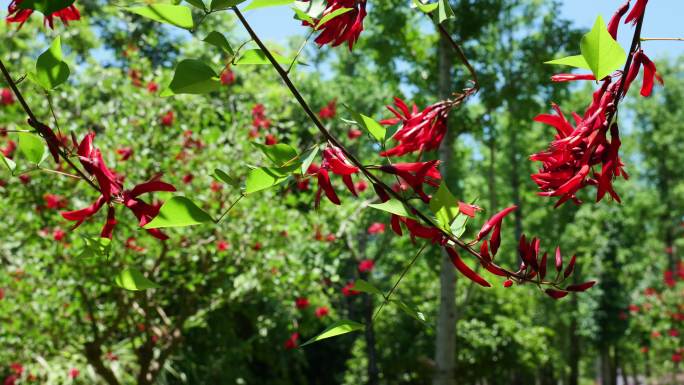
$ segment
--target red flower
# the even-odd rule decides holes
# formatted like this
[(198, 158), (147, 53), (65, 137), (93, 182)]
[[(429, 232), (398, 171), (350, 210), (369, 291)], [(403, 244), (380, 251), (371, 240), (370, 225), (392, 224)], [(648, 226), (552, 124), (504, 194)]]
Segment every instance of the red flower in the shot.
[(224, 186), (220, 183), (216, 181), (212, 181), (210, 187), (211, 191), (217, 193), (221, 191), (223, 187)]
[(638, 305), (632, 304), (630, 304), (628, 308), (630, 312), (637, 313), (635, 312), (639, 312), (640, 309)]
[(20, 182), (25, 185), (29, 183), (31, 181), (31, 177), (27, 174), (23, 174), (19, 176), (19, 178)]
[(222, 85), (232, 85), (235, 81), (235, 75), (233, 71), (227, 68), (221, 73), (220, 77), (220, 81)]
[[(73, 228), (80, 226), (83, 222), (93, 216), (107, 203), (108, 207), (107, 220), (101, 232), (102, 237), (111, 238), (113, 230), (116, 224), (114, 203), (121, 203), (131, 210), (138, 220), (141, 227), (147, 224), (158, 214), (160, 206), (147, 204), (138, 197), (147, 193), (164, 191), (172, 193), (176, 189), (171, 185), (160, 181), (158, 176), (136, 186), (130, 190), (125, 190), (121, 181), (105, 164), (99, 149), (93, 146), (94, 133), (90, 133), (83, 139), (78, 148), (79, 159), (85, 170), (97, 180), (101, 194), (99, 198), (90, 206), (84, 209), (60, 213), (65, 219), (76, 222)], [(157, 229), (151, 229), (147, 232), (161, 240), (166, 240), (167, 236)]]
[(681, 362), (682, 358), (682, 354), (680, 353), (673, 353), (671, 358), (674, 363), (678, 363)]
[(664, 271), (663, 275), (664, 277), (664, 281), (665, 285), (671, 288), (675, 286), (676, 284), (676, 282), (674, 278), (673, 273), (671, 270), (666, 270), (668, 271)]
[(65, 208), (67, 203), (65, 199), (62, 197), (58, 195), (47, 193), (43, 196), (43, 198), (45, 203), (45, 207), (49, 209), (60, 209)]
[(148, 92), (153, 93), (157, 93), (159, 89), (159, 88), (158, 84), (152, 81), (151, 81), (147, 84), (147, 88)]
[(270, 127), (271, 121), (265, 117), (265, 108), (263, 104), (258, 104), (253, 107), (252, 112), (253, 120), (252, 124), (258, 136), (258, 128), (262, 128), (266, 129)]
[[(80, 20), (80, 13), (76, 7), (72, 3), (72, 5), (57, 11), (49, 15), (44, 15), (44, 24), (48, 26), (52, 29), (54, 28), (54, 18), (56, 17), (62, 20), (62, 22), (67, 26), (69, 21), (75, 21)], [(8, 15), (6, 18), (6, 23), (20, 23), (19, 28), (27, 21), (34, 11), (31, 9), (20, 9), (20, 5), (23, 0), (13, 0), (8, 7)]]
[(649, 352), (649, 348), (647, 346), (643, 346), (640, 350), (641, 352), (645, 354)]
[(4, 156), (10, 158), (14, 155), (13, 154), (17, 147), (17, 143), (12, 140), (8, 140), (6, 145), (1, 151)]
[(66, 233), (62, 230), (58, 228), (57, 228), (53, 230), (53, 239), (58, 242), (63, 240), (66, 235)]
[(593, 74), (556, 74), (551, 77), (552, 82), (563, 82), (583, 80), (595, 80), (595, 78)]
[(380, 156), (400, 156), (418, 151), (421, 153), (425, 151), (437, 150), (447, 131), (447, 119), (451, 104), (445, 100), (429, 106), (419, 113), (417, 106), (414, 104), (411, 111), (404, 101), (395, 97), (395, 104), (396, 108), (391, 106), (386, 107), (397, 117), (381, 121), (383, 125), (393, 125), (401, 123), (403, 125), (392, 137), (400, 143), (397, 146), (381, 153)]
[(2, 105), (6, 106), (11, 105), (15, 102), (14, 97), (14, 96), (11, 90), (7, 88), (3, 88), (1, 89), (0, 90), (0, 105)]
[(315, 309), (315, 316), (318, 318), (322, 318), (328, 315), (329, 314), (329, 310), (328, 307), (324, 306), (322, 306)]
[(128, 237), (125, 243), (125, 247), (128, 249), (138, 252), (144, 252), (145, 250), (146, 249), (136, 244), (136, 239), (133, 237)]
[[(327, 0), (327, 7), (324, 11), (322, 17), (336, 11), (341, 8), (351, 8), (351, 11), (341, 14), (326, 22), (317, 30), (322, 31), (314, 41), (321, 46), (326, 44), (330, 44), (334, 47), (347, 42), (350, 50), (351, 50), (358, 39), (363, 29), (363, 21), (366, 15), (366, 0)], [(316, 20), (314, 25), (318, 25), (318, 20)], [(305, 25), (311, 25), (310, 23), (304, 22)]]
[(511, 287), (513, 285), (513, 281), (511, 280), (506, 280), (505, 282), (504, 280), (503, 286), (506, 288)]
[(678, 330), (674, 329), (670, 329), (669, 331), (669, 335), (672, 337), (678, 337), (679, 335), (679, 334)]
[(169, 127), (173, 125), (175, 118), (174, 112), (172, 111), (168, 111), (161, 117), (160, 122), (162, 126)]
[(141, 72), (135, 69), (129, 69), (128, 74), (132, 84), (136, 87), (142, 87), (142, 76)]
[(661, 337), (661, 333), (659, 331), (655, 330), (653, 332), (652, 330), (651, 337), (653, 338), (657, 338)]
[(385, 224), (377, 222), (375, 222), (369, 226), (368, 231), (367, 229), (368, 234), (374, 235), (377, 234), (381, 234), (385, 232), (385, 228), (386, 228)]
[(107, 352), (105, 356), (107, 360), (112, 361), (118, 361), (118, 356), (112, 352)]
[(298, 342), (299, 336), (300, 336), (298, 332), (295, 332), (291, 334), (291, 336), (285, 341), (284, 345), (285, 349), (290, 350), (294, 349), (298, 347)]
[(459, 211), (463, 214), (468, 216), (474, 218), (477, 211), (481, 211), (483, 210), (479, 206), (468, 204), (464, 202), (459, 201), (458, 203), (459, 207)]
[(194, 177), (194, 175), (192, 174), (187, 174), (182, 177), (182, 182), (185, 184), (189, 184), (193, 181)]
[(128, 147), (124, 147), (116, 150), (117, 154), (120, 155), (120, 160), (125, 161), (129, 159), (132, 156), (133, 152), (132, 148)]
[(74, 379), (78, 377), (80, 373), (80, 371), (79, 370), (75, 368), (71, 368), (68, 373), (69, 377), (72, 379)]
[(15, 362), (13, 364), (12, 362), (9, 366), (12, 372), (18, 376), (21, 376), (24, 370), (24, 368), (22, 364)]
[(354, 281), (350, 281), (341, 289), (342, 293), (345, 297), (347, 297), (360, 294), (360, 292), (355, 290), (353, 290), (354, 285)]
[(358, 192), (363, 192), (367, 189), (368, 185), (364, 180), (360, 180), (355, 184), (355, 188), (357, 191)]
[(4, 379), (4, 385), (16, 385), (16, 381), (18, 380), (18, 376), (16, 375), (10, 375)]
[(648, 0), (637, 0), (634, 6), (631, 11), (627, 16), (625, 20), (625, 24), (631, 22), (635, 25), (639, 19), (643, 16)]
[(277, 138), (273, 135), (271, 134), (267, 134), (265, 138), (265, 144), (268, 146), (277, 144), (278, 142)]
[(230, 245), (228, 242), (221, 240), (216, 243), (217, 249), (220, 253), (229, 249)]
[(323, 151), (323, 161), (319, 167), (312, 164), (307, 172), (317, 174), (318, 184), (319, 188), (316, 194), (315, 203), (316, 207), (320, 206), (320, 201), (323, 192), (330, 201), (337, 205), (342, 204), (334, 189), (330, 180), (329, 172), (342, 176), (342, 180), (352, 194), (357, 195), (351, 176), (360, 170), (351, 164), (346, 158), (342, 150), (336, 147), (330, 146)]
[(2, 288), (0, 288), (0, 300), (3, 300), (5, 296), (5, 290)]
[(372, 271), (374, 267), (374, 261), (370, 259), (364, 259), (366, 260), (362, 260), (358, 265), (358, 269), (360, 273), (366, 273)]
[(255, 251), (257, 251), (261, 250), (262, 246), (260, 242), (255, 242), (253, 246), (252, 245), (252, 249)]
[(648, 296), (652, 296), (657, 294), (657, 291), (653, 288), (646, 288), (644, 292), (645, 295)]
[(404, 182), (414, 190), (426, 203), (430, 201), (430, 197), (423, 191), (423, 184), (427, 184), (435, 187), (439, 186), (441, 175), (437, 167), (439, 163), (438, 159), (428, 162), (400, 163), (381, 166), (380, 170), (386, 173), (396, 175)]
[(335, 117), (336, 115), (336, 100), (334, 99), (331, 101), (319, 111), (319, 117), (322, 119), (331, 119)]
[(349, 130), (347, 135), (350, 140), (353, 140), (361, 136), (362, 136), (362, 131), (361, 131), (357, 129), (353, 129)]
[(295, 303), (296, 308), (302, 310), (302, 309), (306, 309), (310, 304), (309, 300), (305, 297), (298, 297), (300, 298), (296, 298)]

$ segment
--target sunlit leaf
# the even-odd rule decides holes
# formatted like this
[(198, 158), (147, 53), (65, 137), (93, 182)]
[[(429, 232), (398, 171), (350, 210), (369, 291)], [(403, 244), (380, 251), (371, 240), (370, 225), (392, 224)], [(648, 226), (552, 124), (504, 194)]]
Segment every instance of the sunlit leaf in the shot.
[(322, 332), (316, 336), (301, 345), (303, 347), (322, 340), (334, 337), (356, 331), (364, 329), (366, 327), (362, 324), (354, 321), (346, 320), (341, 320), (334, 323), (328, 327)]
[(149, 229), (171, 227), (183, 227), (205, 223), (214, 222), (213, 218), (189, 199), (181, 196), (176, 196), (164, 203), (161, 208), (158, 215), (150, 222), (143, 227)]
[(404, 217), (411, 218), (415, 217), (410, 213), (410, 209), (405, 206), (402, 202), (396, 199), (391, 199), (379, 204), (370, 204), (369, 207), (384, 211)]
[(115, 278), (116, 285), (126, 290), (133, 291), (137, 291), (157, 288), (161, 287), (144, 276), (141, 272), (136, 269), (132, 268), (127, 268), (119, 273)]
[(185, 6), (166, 4), (149, 4), (151, 5), (136, 7), (132, 7), (126, 8), (128, 11), (149, 19), (163, 23), (169, 24), (186, 29), (192, 29), (194, 26), (191, 9)]
[(249, 5), (244, 8), (244, 11), (261, 8), (279, 6), (288, 5), (294, 3), (294, 0), (253, 0)]
[(176, 94), (203, 94), (219, 90), (221, 86), (220, 79), (214, 70), (201, 60), (190, 59), (186, 59), (177, 64), (173, 79), (167, 89), (163, 92), (161, 96), (168, 96)]
[(38, 57), (36, 64), (36, 72), (34, 78), (39, 85), (48, 90), (53, 89), (66, 82), (70, 74), (69, 66), (64, 62), (62, 57), (61, 40), (59, 35), (52, 43), (49, 49), (47, 50)]

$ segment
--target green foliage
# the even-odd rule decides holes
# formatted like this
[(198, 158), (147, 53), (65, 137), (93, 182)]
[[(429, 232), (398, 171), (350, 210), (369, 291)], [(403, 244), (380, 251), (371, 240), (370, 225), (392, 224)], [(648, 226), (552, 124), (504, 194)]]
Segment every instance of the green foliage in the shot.
[(164, 4), (153, 4), (146, 6), (126, 8), (128, 11), (149, 19), (159, 22), (169, 24), (186, 29), (192, 29), (194, 25), (191, 11), (188, 7), (176, 5)]
[(41, 86), (47, 90), (53, 89), (66, 82), (70, 74), (69, 66), (62, 60), (61, 38), (58, 36), (53, 42), (48, 50), (41, 54), (38, 58), (35, 65), (36, 71), (33, 79)]
[(185, 197), (180, 196), (176, 196), (165, 202), (160, 209), (159, 214), (150, 222), (143, 227), (149, 229), (153, 229), (169, 227), (183, 227), (212, 222), (214, 221), (212, 217), (200, 208), (191, 200)]

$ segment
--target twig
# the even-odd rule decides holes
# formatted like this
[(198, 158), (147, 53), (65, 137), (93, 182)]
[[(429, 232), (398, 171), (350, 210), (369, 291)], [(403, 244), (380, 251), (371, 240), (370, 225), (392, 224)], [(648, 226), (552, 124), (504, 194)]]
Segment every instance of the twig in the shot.
[(641, 41), (684, 41), (684, 38), (640, 38)]

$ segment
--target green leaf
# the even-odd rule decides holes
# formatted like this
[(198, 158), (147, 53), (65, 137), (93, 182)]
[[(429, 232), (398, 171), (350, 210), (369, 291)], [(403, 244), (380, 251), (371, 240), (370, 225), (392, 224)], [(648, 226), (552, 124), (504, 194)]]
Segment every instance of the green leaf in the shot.
[(186, 2), (203, 11), (205, 11), (207, 10), (206, 6), (202, 0), (185, 0)]
[(438, 11), (435, 15), (435, 21), (440, 24), (447, 20), (456, 17), (449, 3), (449, 0), (438, 0), (438, 7), (437, 11)]
[(38, 57), (36, 64), (36, 72), (34, 78), (38, 84), (47, 90), (50, 90), (56, 88), (67, 80), (70, 74), (69, 66), (62, 60), (61, 39), (59, 35), (52, 43), (49, 49), (47, 50)]
[(317, 145), (312, 149), (307, 153), (308, 154), (302, 156), (303, 159), (301, 167), (301, 174), (306, 174), (310, 165), (312, 164), (316, 157), (319, 151), (319, 146)]
[(297, 150), (288, 144), (280, 143), (273, 145), (266, 145), (258, 143), (252, 142), (252, 145), (256, 147), (278, 167), (281, 167), (290, 164), (298, 158)]
[(391, 199), (379, 204), (370, 204), (369, 207), (384, 211), (404, 217), (409, 218), (415, 219), (413, 215), (411, 214), (409, 209), (400, 201), (396, 199)]
[(9, 170), (12, 175), (13, 175), (16, 168), (16, 164), (13, 160), (6, 157), (2, 154), (0, 154), (2, 160), (5, 165)]
[(127, 268), (119, 273), (115, 278), (116, 285), (126, 290), (133, 291), (137, 291), (149, 289), (159, 288), (161, 287), (144, 276), (141, 272), (136, 269), (132, 268)]
[(601, 80), (623, 65), (626, 59), (626, 55), (625, 51), (613, 38), (608, 31), (605, 23), (601, 16), (598, 16), (592, 30), (583, 37), (580, 44), (581, 52), (597, 80)]
[(161, 208), (158, 215), (150, 222), (143, 227), (146, 229), (162, 228), (171, 227), (184, 227), (203, 223), (214, 222), (213, 218), (189, 199), (181, 196), (176, 196), (164, 203)]
[(413, 2), (418, 9), (423, 12), (427, 14), (431, 13), (437, 9), (439, 5), (438, 3), (433, 3), (425, 4), (420, 1), (422, 0), (413, 0)]
[(314, 30), (319, 30), (324, 24), (333, 19), (354, 9), (352, 8), (339, 8), (334, 11), (329, 13), (322, 17), (316, 25)]
[(442, 181), (437, 191), (433, 196), (429, 203), (429, 206), (431, 210), (435, 215), (438, 222), (442, 229), (449, 230), (453, 221), (459, 214), (459, 210), (458, 201), (449, 190), (444, 181)]
[(39, 164), (45, 159), (46, 151), (45, 145), (42, 139), (38, 135), (34, 134), (22, 132), (18, 134), (19, 138), (18, 146), (20, 150), (24, 155), (30, 162), (35, 164)]
[(457, 238), (459, 238), (465, 233), (467, 226), (468, 220), (469, 222), (470, 217), (466, 215), (460, 214), (455, 219), (451, 224), (450, 229), (451, 233)]
[(234, 6), (238, 5), (246, 1), (247, 0), (212, 0), (210, 7), (212, 11), (227, 9)]
[(315, 24), (315, 20), (321, 17), (327, 7), (327, 0), (313, 0), (309, 1), (295, 1), (293, 7), (298, 16), (300, 16), (300, 20), (305, 20), (309, 21), (311, 25)]
[(354, 111), (351, 107), (345, 104), (345, 108), (352, 114), (354, 121), (364, 128), (379, 142), (383, 142), (386, 136), (386, 128), (372, 118)]
[(192, 29), (194, 25), (190, 8), (185, 6), (166, 4), (151, 4), (147, 6), (124, 8), (131, 12), (149, 19), (163, 23), (169, 24), (186, 29)]
[(30, 9), (35, 10), (40, 12), (44, 15), (48, 15), (66, 8), (72, 5), (75, 0), (22, 0), (18, 5), (18, 9)]
[(82, 252), (80, 253), (79, 258), (84, 259), (100, 256), (108, 258), (111, 247), (111, 239), (107, 238), (98, 237), (90, 236), (82, 236), (84, 243), (84, 247)]
[[(241, 56), (233, 63), (236, 65), (269, 65), (271, 64), (266, 55), (259, 49), (251, 49), (243, 52)], [(278, 64), (290, 64), (292, 60), (275, 53), (271, 53)]]
[(219, 32), (213, 31), (207, 35), (203, 41), (216, 47), (231, 55), (234, 55), (234, 50), (233, 50), (225, 36)]
[(328, 327), (322, 332), (300, 346), (303, 347), (319, 341), (325, 339), (364, 329), (366, 327), (362, 324), (354, 321), (346, 320), (341, 320), (334, 323)]
[(219, 169), (215, 169), (214, 172), (213, 176), (217, 179), (221, 181), (234, 187), (239, 187), (239, 182), (234, 178), (225, 172)]
[(378, 295), (384, 298), (384, 294), (378, 289), (374, 286), (366, 281), (361, 279), (357, 279), (354, 283), (354, 287), (351, 289), (361, 292)]
[(248, 6), (244, 8), (244, 11), (261, 8), (268, 7), (279, 6), (291, 4), (295, 1), (293, 0), (253, 0)]
[(305, 21), (312, 25), (316, 23), (313, 17), (306, 13), (306, 12), (295, 6), (292, 7), (292, 8), (296, 15), (296, 18), (302, 21)]
[(585, 60), (584, 56), (580, 55), (574, 55), (545, 62), (544, 64), (565, 65), (571, 66), (573, 67), (586, 69), (590, 69), (589, 65)]
[(213, 69), (200, 60), (190, 59), (186, 59), (177, 64), (173, 79), (167, 88), (160, 96), (168, 96), (176, 94), (204, 94), (219, 90), (221, 86), (220, 79)]
[(289, 177), (291, 173), (300, 168), (300, 164), (298, 163), (294, 165), (281, 168), (275, 168), (265, 167), (253, 169), (248, 173), (245, 184), (245, 194), (249, 194), (264, 190), (274, 186), (283, 182)]
[(391, 300), (390, 302), (395, 305), (401, 310), (413, 318), (423, 323), (427, 322), (425, 315), (421, 312), (414, 309), (404, 302), (399, 300)]

